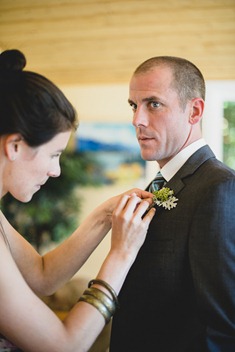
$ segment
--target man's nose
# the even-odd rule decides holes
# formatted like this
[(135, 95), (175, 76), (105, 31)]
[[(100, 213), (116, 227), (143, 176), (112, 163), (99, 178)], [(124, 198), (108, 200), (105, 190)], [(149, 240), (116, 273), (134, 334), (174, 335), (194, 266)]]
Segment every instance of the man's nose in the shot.
[(136, 127), (145, 126), (145, 128), (148, 124), (148, 119), (147, 114), (143, 108), (141, 107), (137, 107), (134, 113), (133, 118), (132, 124)]

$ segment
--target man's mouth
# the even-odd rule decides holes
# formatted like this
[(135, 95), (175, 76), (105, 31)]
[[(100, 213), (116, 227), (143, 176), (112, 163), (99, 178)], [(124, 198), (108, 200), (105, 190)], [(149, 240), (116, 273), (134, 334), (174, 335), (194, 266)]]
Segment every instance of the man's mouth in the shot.
[(154, 139), (153, 138), (145, 136), (138, 136), (138, 140), (141, 142), (142, 141), (146, 141)]

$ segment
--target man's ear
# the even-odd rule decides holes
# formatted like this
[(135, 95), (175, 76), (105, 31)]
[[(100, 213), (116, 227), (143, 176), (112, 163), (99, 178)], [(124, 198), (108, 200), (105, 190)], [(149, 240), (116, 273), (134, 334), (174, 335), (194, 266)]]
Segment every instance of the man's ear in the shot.
[(189, 122), (192, 126), (193, 125), (197, 123), (201, 120), (203, 114), (204, 108), (204, 100), (200, 98), (196, 98), (192, 100), (191, 113), (190, 111)]
[(19, 144), (22, 140), (23, 139), (21, 135), (17, 133), (13, 134), (11, 134), (6, 137), (5, 142), (5, 153), (9, 160), (14, 161), (17, 157), (19, 149)]

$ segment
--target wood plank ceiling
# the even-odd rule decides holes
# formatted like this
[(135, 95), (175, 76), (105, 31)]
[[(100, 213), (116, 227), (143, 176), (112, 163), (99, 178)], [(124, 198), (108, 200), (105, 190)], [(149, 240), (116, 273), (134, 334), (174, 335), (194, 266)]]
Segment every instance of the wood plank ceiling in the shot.
[(19, 48), (25, 53), (28, 60), (28, 69), (35, 70), (47, 76), (58, 84), (65, 85), (96, 84), (116, 84), (128, 82), (131, 74), (136, 66), (145, 59), (158, 55), (172, 55), (186, 57), (200, 67), (206, 79), (230, 80), (235, 78), (235, 0), (77, 0), (0, 0), (0, 49)]

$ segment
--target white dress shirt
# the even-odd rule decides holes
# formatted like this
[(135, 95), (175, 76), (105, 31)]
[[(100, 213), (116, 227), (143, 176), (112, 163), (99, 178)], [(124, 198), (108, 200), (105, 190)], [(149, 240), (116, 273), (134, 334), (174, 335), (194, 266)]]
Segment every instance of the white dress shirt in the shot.
[(192, 143), (188, 146), (186, 147), (182, 150), (166, 164), (160, 170), (162, 175), (165, 179), (168, 182), (177, 172), (189, 158), (189, 157), (199, 149), (206, 144), (205, 140), (202, 138)]

